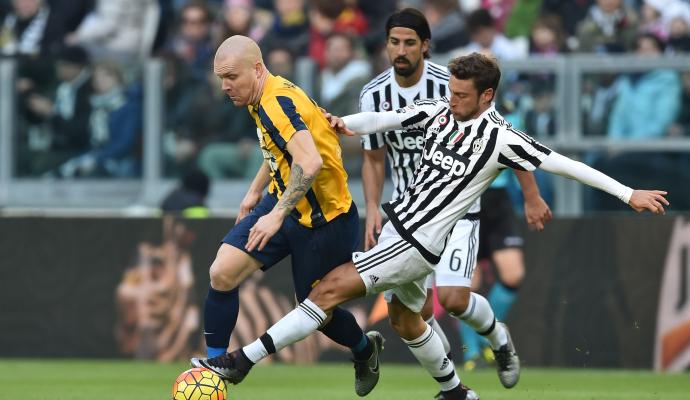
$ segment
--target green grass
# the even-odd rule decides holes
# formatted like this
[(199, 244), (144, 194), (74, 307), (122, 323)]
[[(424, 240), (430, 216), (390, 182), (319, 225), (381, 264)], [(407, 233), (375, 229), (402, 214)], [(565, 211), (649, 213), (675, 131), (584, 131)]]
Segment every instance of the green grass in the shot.
[[(183, 364), (162, 364), (124, 361), (42, 360), (6, 360), (0, 360), (0, 399), (35, 400), (102, 400), (117, 399), (138, 400), (169, 399), (171, 386), (177, 374), (188, 367)], [(690, 374), (657, 374), (645, 371), (537, 369), (524, 369), (518, 387), (510, 390), (502, 389), (493, 370), (462, 374), (463, 382), (477, 391), (484, 400), (520, 400), (535, 399), (542, 400), (639, 399), (690, 400)], [(332, 400), (357, 398), (353, 388), (353, 367), (346, 364), (320, 364), (311, 366), (261, 365), (255, 368), (252, 373), (241, 385), (229, 387), (230, 399), (249, 400), (305, 399)], [(380, 400), (432, 399), (438, 388), (419, 366), (384, 364), (380, 384), (367, 399)]]

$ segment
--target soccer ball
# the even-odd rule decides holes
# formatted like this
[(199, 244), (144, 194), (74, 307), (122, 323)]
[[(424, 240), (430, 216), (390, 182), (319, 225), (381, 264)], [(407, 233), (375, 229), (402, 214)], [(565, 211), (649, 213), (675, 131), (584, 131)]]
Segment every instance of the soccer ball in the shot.
[(172, 390), (172, 400), (227, 400), (226, 386), (223, 380), (210, 370), (205, 368), (192, 368), (180, 374), (175, 381)]

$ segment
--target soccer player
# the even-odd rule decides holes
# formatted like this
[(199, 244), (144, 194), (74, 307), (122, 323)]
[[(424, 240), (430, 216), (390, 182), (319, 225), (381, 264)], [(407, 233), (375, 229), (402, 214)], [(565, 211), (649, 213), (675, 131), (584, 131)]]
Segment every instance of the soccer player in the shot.
[[(430, 29), (425, 16), (416, 9), (409, 8), (393, 13), (386, 22), (386, 50), (392, 67), (375, 78), (363, 88), (360, 98), (360, 111), (388, 111), (404, 107), (416, 100), (439, 98), (446, 95), (449, 76), (447, 68), (427, 60), (431, 35)], [(456, 223), (434, 272), (427, 279), (427, 300), (422, 311), (422, 315), (442, 341), (446, 352), (450, 356), (450, 345), (442, 329), (434, 317), (432, 291), (434, 283), (437, 287), (440, 304), (454, 317), (472, 321), (471, 310), (494, 315), (485, 298), (475, 292), (469, 297), (470, 283), (477, 257), (477, 249), (484, 245), (478, 240), (484, 229), (480, 229), (479, 214), (480, 206), (478, 198), (465, 216)], [(421, 158), (424, 144), (424, 129), (408, 129), (398, 131), (382, 132), (361, 136), (364, 155), (362, 173), (366, 206), (365, 251), (376, 245), (376, 237), (381, 231), (382, 216), (379, 208), (385, 173), (385, 158), (387, 153), (391, 167), (394, 190), (392, 201), (399, 199), (413, 180), (414, 172)], [(506, 387), (513, 387), (519, 379), (519, 360), (505, 324), (495, 322), (496, 318), (491, 317), (481, 320), (486, 324), (471, 326), (472, 333), (476, 330), (490, 339), (495, 355), (500, 382)], [(532, 172), (516, 171), (525, 193), (526, 214), (529, 221), (543, 227), (544, 220), (550, 218), (550, 210), (539, 194)], [(478, 302), (479, 306), (467, 310), (468, 301)], [(386, 298), (390, 302), (392, 292), (386, 292)]]
[[(474, 54), (450, 60), (449, 99), (421, 100), (396, 111), (360, 113), (342, 118), (331, 118), (331, 124), (344, 134), (361, 134), (400, 129), (424, 129), (424, 151), (412, 183), (400, 198), (383, 206), (390, 220), (383, 227), (377, 245), (365, 253), (353, 253), (352, 260), (330, 271), (299, 306), (271, 327), (259, 340), (232, 352), (225, 367), (213, 370), (235, 384), (242, 381), (256, 362), (317, 330), (327, 319), (336, 306), (348, 300), (392, 289), (395, 295), (389, 309), (391, 323), (400, 334), (421, 363), (439, 383), (442, 391), (437, 399), (478, 399), (475, 392), (461, 385), (452, 361), (447, 358), (440, 340), (419, 313), (426, 300), (425, 280), (440, 260), (445, 243), (457, 221), (464, 216), (502, 169), (532, 170), (538, 167), (550, 172), (572, 178), (612, 194), (639, 212), (645, 210), (661, 215), (668, 202), (663, 191), (634, 190), (591, 168), (548, 149), (524, 133), (513, 129), (495, 110), (492, 103), (501, 75), (496, 61), (480, 54)], [(473, 324), (493, 317), (488, 312), (475, 312)], [(478, 307), (475, 300), (469, 307)]]
[[(209, 359), (192, 359), (193, 366), (211, 368), (225, 368), (231, 360), (226, 352), (239, 310), (238, 286), (245, 278), (258, 269), (266, 270), (287, 256), (292, 255), (292, 274), (298, 301), (303, 301), (316, 283), (331, 269), (349, 260), (357, 245), (358, 215), (347, 185), (347, 177), (342, 164), (338, 135), (316, 104), (299, 88), (285, 79), (271, 74), (264, 65), (259, 48), (255, 42), (245, 36), (231, 36), (220, 45), (214, 58), (214, 72), (220, 77), (222, 88), (236, 106), (246, 106), (256, 123), (261, 148), (265, 160), (242, 202), (236, 224), (225, 237), (210, 268), (211, 281), (204, 309), (204, 331)], [(354, 356), (356, 393), (361, 396), (368, 394), (378, 382), (378, 355), (384, 340), (378, 332), (363, 333), (353, 315), (338, 307), (333, 312), (331, 320), (320, 327), (321, 331), (334, 341), (351, 349)], [(268, 193), (263, 196), (263, 191), (270, 181)]]

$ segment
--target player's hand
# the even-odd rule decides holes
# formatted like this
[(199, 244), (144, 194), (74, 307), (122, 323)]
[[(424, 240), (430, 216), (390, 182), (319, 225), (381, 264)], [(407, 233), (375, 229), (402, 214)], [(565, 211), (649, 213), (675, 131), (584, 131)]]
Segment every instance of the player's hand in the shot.
[(253, 208), (258, 204), (262, 197), (262, 194), (251, 191), (249, 191), (245, 196), (240, 205), (239, 213), (236, 219), (235, 224), (237, 224), (250, 213)]
[(552, 219), (552, 213), (548, 205), (541, 196), (537, 196), (532, 199), (525, 199), (524, 210), (527, 222), (530, 227), (538, 231), (542, 231), (544, 228), (546, 223)]
[(326, 112), (325, 115), (331, 126), (331, 127), (335, 129), (337, 133), (342, 134), (348, 136), (355, 136), (356, 134), (355, 132), (347, 128), (345, 123), (342, 118), (336, 116)]
[(373, 208), (367, 210), (366, 217), (364, 245), (364, 250), (366, 251), (370, 249), (376, 245), (378, 236), (381, 232), (382, 222), (382, 216), (379, 207)]
[(250, 252), (258, 248), (259, 251), (263, 250), (265, 246), (271, 238), (280, 228), (285, 218), (278, 213), (274, 212), (271, 212), (258, 219), (254, 226), (250, 229), (247, 243), (244, 248), (249, 252)]
[(670, 204), (666, 198), (667, 192), (658, 190), (634, 190), (628, 203), (635, 211), (640, 212), (647, 210), (656, 214), (665, 214), (664, 206), (669, 206)]

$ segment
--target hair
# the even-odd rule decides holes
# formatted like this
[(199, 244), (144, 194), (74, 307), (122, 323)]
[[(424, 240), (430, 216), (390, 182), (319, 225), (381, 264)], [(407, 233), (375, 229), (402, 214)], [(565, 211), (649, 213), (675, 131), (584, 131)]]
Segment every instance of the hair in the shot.
[(496, 60), (490, 57), (475, 52), (469, 55), (458, 57), (450, 60), (448, 67), (449, 72), (456, 78), (462, 80), (472, 80), (479, 94), (490, 88), (493, 89), (495, 95), (501, 76), (501, 72)]
[[(415, 31), (422, 42), (431, 39), (431, 31), (426, 17), (419, 11), (413, 8), (406, 8), (392, 14), (388, 19), (385, 26), (386, 38), (389, 37), (391, 28), (402, 27), (411, 29)], [(425, 51), (423, 55), (425, 59), (430, 57), (429, 52)]]
[(209, 7), (204, 0), (190, 0), (180, 10), (178, 18), (180, 23), (182, 22), (184, 14), (187, 10), (196, 8), (201, 10), (203, 14), (205, 23), (212, 23), (214, 19), (214, 15), (212, 11)]
[(198, 169), (194, 168), (185, 174), (182, 179), (182, 187), (186, 189), (194, 192), (200, 195), (205, 198), (209, 194), (210, 181), (209, 177), (202, 171)]
[(349, 44), (353, 52), (355, 52), (358, 44), (356, 38), (351, 34), (347, 32), (338, 31), (334, 31), (327, 35), (326, 40), (327, 41), (331, 39), (331, 38), (335, 38), (339, 37), (345, 39)]
[(494, 19), (489, 12), (485, 9), (478, 9), (470, 14), (467, 18), (467, 23), (468, 31), (472, 34), (483, 28), (490, 28), (494, 27)]
[(640, 41), (644, 39), (648, 39), (654, 42), (658, 50), (662, 53), (665, 51), (665, 44), (661, 38), (654, 34), (650, 32), (646, 32), (638, 35), (635, 41), (635, 50), (639, 49), (640, 45)]

